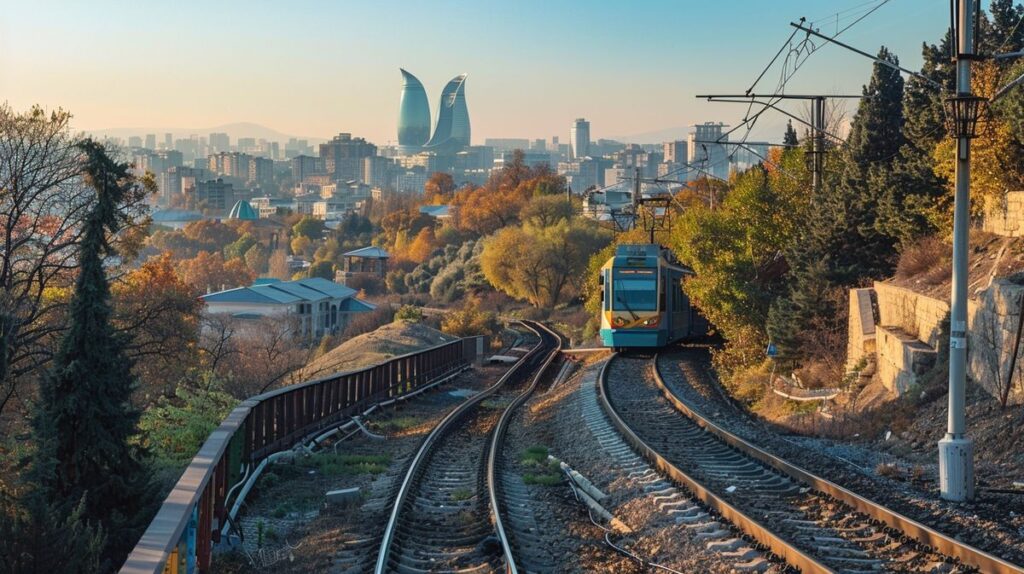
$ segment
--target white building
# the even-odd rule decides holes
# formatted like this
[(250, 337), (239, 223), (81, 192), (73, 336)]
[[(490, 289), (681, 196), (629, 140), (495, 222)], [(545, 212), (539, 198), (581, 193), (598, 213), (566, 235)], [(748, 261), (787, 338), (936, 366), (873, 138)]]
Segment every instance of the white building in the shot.
[(297, 320), (298, 336), (310, 339), (318, 338), (327, 333), (335, 333), (344, 329), (353, 314), (373, 310), (376, 306), (356, 298), (356, 290), (323, 278), (308, 278), (294, 281), (283, 281), (271, 279), (260, 279), (253, 285), (206, 294), (200, 297), (206, 305), (206, 312), (213, 314), (225, 314), (238, 319), (256, 319), (268, 317)]
[(574, 122), (570, 130), (570, 150), (572, 159), (579, 159), (590, 155), (590, 122), (582, 118), (577, 118)]

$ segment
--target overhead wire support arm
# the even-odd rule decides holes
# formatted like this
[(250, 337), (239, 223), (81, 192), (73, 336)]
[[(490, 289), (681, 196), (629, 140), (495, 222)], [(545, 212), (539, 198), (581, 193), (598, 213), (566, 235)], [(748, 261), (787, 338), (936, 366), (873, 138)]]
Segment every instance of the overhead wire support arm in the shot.
[(789, 24), (797, 29), (827, 41), (870, 59), (877, 63), (902, 72), (917, 78), (940, 90), (944, 90), (943, 86), (939, 83), (918, 72), (904, 68), (892, 62), (877, 57), (866, 52), (839, 41), (832, 37), (820, 33), (808, 27), (795, 23)]
[[(753, 103), (764, 106), (764, 109), (772, 109), (796, 121), (800, 124), (810, 129), (814, 132), (819, 132), (832, 139), (838, 142), (843, 142), (842, 138), (814, 125), (800, 117), (777, 106), (773, 103), (769, 102), (753, 100)], [(732, 99), (716, 99), (719, 98), (729, 98), (736, 97), (741, 98), (746, 96), (727, 96), (710, 95), (706, 96), (696, 96), (699, 98), (707, 98), (708, 101), (719, 103), (751, 103), (752, 100)], [(799, 99), (815, 99), (819, 96), (803, 96)], [(860, 98), (867, 98), (867, 96), (856, 96)], [(851, 97), (849, 96), (836, 96), (839, 97)], [(760, 97), (771, 97), (769, 96), (757, 96)], [(717, 143), (725, 143), (723, 142), (714, 142)]]

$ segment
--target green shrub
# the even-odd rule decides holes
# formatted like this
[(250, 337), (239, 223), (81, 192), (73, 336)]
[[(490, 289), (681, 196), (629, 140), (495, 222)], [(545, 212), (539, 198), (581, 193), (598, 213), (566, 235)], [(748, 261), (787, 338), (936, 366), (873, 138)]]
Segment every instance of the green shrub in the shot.
[(423, 313), (421, 308), (411, 305), (403, 305), (395, 314), (394, 319), (408, 322), (417, 323), (422, 321), (423, 317)]

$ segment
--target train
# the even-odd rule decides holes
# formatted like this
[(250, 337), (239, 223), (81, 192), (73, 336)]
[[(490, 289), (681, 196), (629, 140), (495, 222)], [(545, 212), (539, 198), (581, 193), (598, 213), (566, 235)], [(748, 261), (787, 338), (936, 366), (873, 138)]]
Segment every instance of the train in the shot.
[(678, 262), (671, 250), (655, 244), (625, 244), (617, 246), (615, 254), (601, 267), (599, 281), (602, 297), (600, 338), (603, 346), (618, 350), (634, 348), (657, 348), (688, 340), (696, 340), (706, 336), (708, 331), (708, 323), (694, 307), (684, 289), (684, 277), (694, 274), (693, 270)]

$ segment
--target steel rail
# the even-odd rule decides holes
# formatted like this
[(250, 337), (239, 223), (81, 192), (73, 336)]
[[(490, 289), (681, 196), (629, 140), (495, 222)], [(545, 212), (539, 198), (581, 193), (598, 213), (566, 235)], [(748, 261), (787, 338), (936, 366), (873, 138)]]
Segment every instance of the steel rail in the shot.
[(974, 567), (987, 574), (1024, 574), (1024, 568), (949, 537), (936, 530), (862, 496), (765, 451), (709, 420), (671, 391), (662, 377), (656, 358), (654, 365), (655, 380), (664, 395), (675, 408), (706, 430), (736, 449), (821, 492), (841, 502), (866, 515), (878, 520), (942, 554), (958, 558), (964, 564)]
[(515, 574), (519, 572), (502, 517), (500, 500), (498, 491), (497, 462), (502, 449), (506, 432), (514, 413), (530, 396), (551, 364), (560, 354), (563, 348), (563, 340), (557, 333), (540, 323), (535, 323), (535, 328), (544, 331), (556, 340), (557, 344), (549, 353), (547, 358), (535, 375), (529, 387), (510, 404), (502, 414), (493, 432), (487, 463), (487, 481), (491, 507), (494, 519), (495, 529), (504, 551), (507, 574)]
[(377, 574), (385, 574), (395, 537), (402, 509), (414, 487), (418, 475), (427, 461), (429, 453), (445, 434), (454, 427), (455, 423), (479, 404), (502, 388), (519, 370), (525, 364), (543, 348), (543, 337), (524, 321), (523, 325), (537, 334), (540, 340), (535, 347), (517, 361), (495, 384), (464, 402), (443, 418), (423, 441), (407, 470), (392, 507), (392, 511), (384, 531), (374, 571)]
[(836, 571), (823, 564), (782, 538), (771, 530), (710, 490), (697, 480), (669, 461), (639, 437), (625, 422), (612, 407), (607, 391), (608, 379), (608, 367), (619, 354), (613, 354), (611, 358), (602, 365), (598, 381), (599, 401), (613, 424), (623, 435), (626, 440), (655, 466), (674, 480), (688, 488), (697, 498), (791, 565), (799, 569), (803, 574), (832, 574)]

